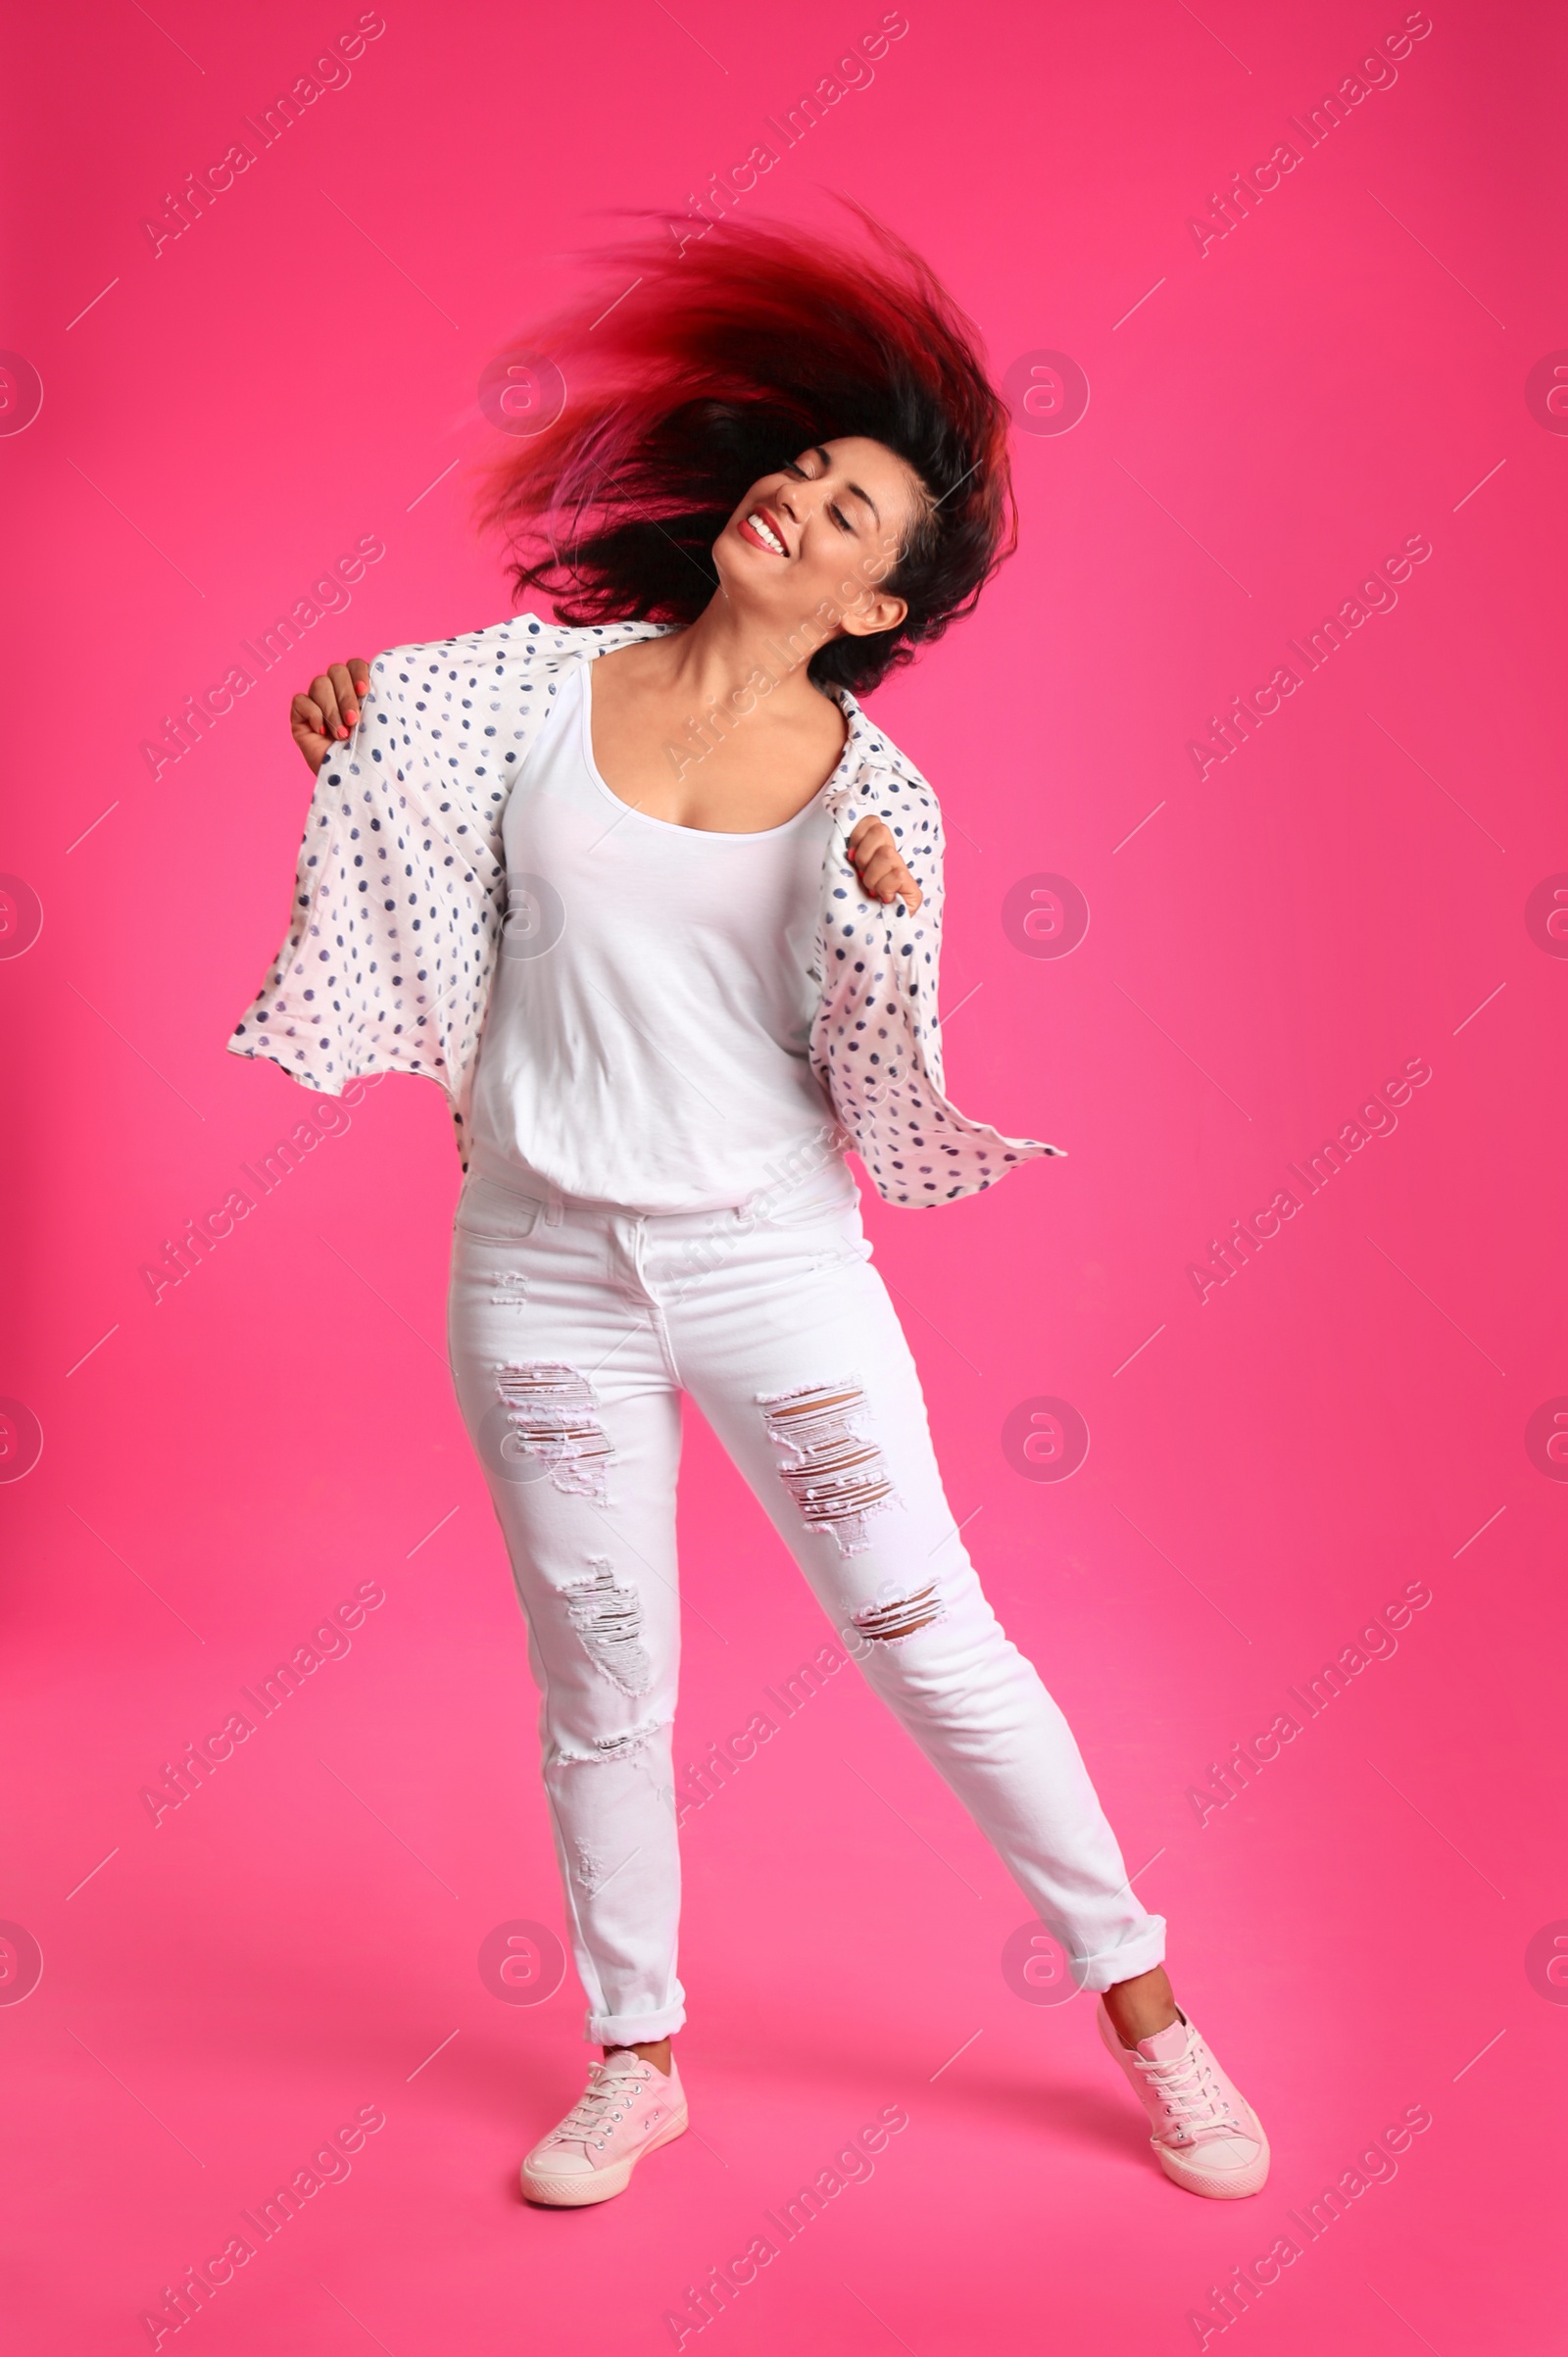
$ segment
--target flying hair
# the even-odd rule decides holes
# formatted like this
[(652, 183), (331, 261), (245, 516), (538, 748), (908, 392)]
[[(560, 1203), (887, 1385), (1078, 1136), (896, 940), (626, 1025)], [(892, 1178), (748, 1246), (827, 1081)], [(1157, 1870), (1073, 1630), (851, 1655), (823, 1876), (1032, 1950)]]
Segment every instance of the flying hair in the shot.
[(973, 608), (985, 583), (1017, 543), (1004, 404), (986, 375), (978, 332), (918, 254), (848, 199), (861, 237), (844, 246), (795, 228), (728, 221), (694, 238), (689, 220), (666, 218), (601, 254), (594, 292), (514, 341), (502, 358), (549, 356), (566, 386), (562, 414), (536, 435), (513, 438), (482, 478), (480, 519), (507, 535), (516, 599), (540, 592), (570, 625), (642, 618), (686, 625), (705, 609), (718, 585), (710, 549), (750, 487), (812, 446), (851, 435), (875, 439), (907, 463), (922, 489), (916, 518), (881, 586), (907, 602), (905, 621), (888, 632), (831, 637), (809, 660), (812, 680), (864, 694)]

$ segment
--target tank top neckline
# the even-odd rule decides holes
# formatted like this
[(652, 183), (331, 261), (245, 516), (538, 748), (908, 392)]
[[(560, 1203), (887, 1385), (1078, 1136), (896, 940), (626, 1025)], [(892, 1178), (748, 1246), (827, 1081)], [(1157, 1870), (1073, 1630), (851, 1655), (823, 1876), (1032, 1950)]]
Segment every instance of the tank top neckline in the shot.
[(790, 819), (770, 829), (739, 831), (697, 828), (652, 816), (614, 792), (603, 778), (593, 751), (591, 717), (593, 661), (584, 659), (581, 664), (580, 705), (578, 722), (582, 760), (588, 775), (598, 792), (624, 816), (629, 816), (665, 833), (696, 837), (718, 843), (755, 844), (782, 838), (798, 828), (818, 810), (823, 799), (843, 771), (854, 740), (853, 729), (848, 735), (839, 760), (829, 777), (807, 804)]

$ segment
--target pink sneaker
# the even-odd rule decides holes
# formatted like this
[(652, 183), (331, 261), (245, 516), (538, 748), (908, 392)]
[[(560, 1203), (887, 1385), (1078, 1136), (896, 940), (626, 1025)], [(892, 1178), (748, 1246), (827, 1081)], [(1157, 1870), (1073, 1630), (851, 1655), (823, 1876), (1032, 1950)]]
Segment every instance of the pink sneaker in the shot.
[(527, 2155), (520, 2170), (523, 2197), (547, 2206), (584, 2206), (607, 2200), (624, 2191), (639, 2158), (683, 2134), (688, 2124), (688, 2109), (673, 2057), (669, 2076), (625, 2048), (592, 2065), (587, 2089), (566, 2117)]
[(1270, 2159), (1269, 2145), (1258, 2118), (1218, 2064), (1200, 2034), (1185, 2017), (1130, 2049), (1123, 2045), (1102, 2003), (1098, 2009), (1101, 2036), (1143, 2102), (1152, 2124), (1152, 2146), (1165, 2174), (1180, 2186), (1211, 2198), (1241, 2198), (1259, 2192), (1267, 2179)]

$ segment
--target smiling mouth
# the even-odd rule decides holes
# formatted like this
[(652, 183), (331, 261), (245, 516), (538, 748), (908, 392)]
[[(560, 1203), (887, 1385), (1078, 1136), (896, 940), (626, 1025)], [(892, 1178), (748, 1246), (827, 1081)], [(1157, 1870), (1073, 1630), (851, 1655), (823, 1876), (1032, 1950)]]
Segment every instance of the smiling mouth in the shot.
[(749, 512), (740, 524), (741, 532), (771, 553), (786, 557), (788, 552), (781, 537), (762, 512), (760, 510)]

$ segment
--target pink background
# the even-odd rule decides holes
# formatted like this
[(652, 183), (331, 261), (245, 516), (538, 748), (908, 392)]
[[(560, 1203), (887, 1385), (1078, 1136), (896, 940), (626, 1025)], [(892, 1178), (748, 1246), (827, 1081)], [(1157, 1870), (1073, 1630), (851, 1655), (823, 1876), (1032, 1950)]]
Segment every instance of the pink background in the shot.
[[(39, 898), (42, 932), (0, 971), (14, 1073), (4, 1392), (39, 1421), (42, 1458), (0, 1498), (9, 1548), (3, 1918), (39, 1944), (43, 1978), (0, 2015), (11, 2341), (29, 2353), (147, 2347), (144, 2314), (363, 2105), (386, 2124), (166, 2349), (647, 2352), (676, 2345), (664, 2314), (887, 2104), (909, 2126), (690, 2346), (760, 2350), (1191, 2349), (1209, 2295), (1412, 2104), (1433, 2124), (1215, 2342), (1259, 2353), (1541, 2348), (1562, 2149), (1544, 2106), (1568, 2016), (1530, 1942), (1567, 1917), (1558, 1767), (1562, 1471), (1525, 1430), (1568, 1386), (1560, 1234), (1564, 949), (1526, 906), (1567, 864), (1554, 674), (1567, 441), (1528, 374), (1567, 342), (1558, 33), (1547, 10), (1435, 5), (1432, 31), (1230, 234), (1201, 253), (1187, 223), (1405, 19), (1401, 6), (909, 4), (908, 31), (743, 201), (755, 214), (819, 221), (851, 190), (921, 247), (982, 325), (998, 373), (1042, 348), (1072, 356), (1093, 395), (1072, 431), (1016, 437), (1025, 545), (972, 620), (872, 707), (944, 795), (950, 831), (951, 1081), (964, 1106), (1072, 1151), (933, 1217), (869, 1209), (881, 1265), (905, 1302), (954, 1502), (1002, 1614), (1074, 1719), (1145, 1897), (1170, 1918), (1176, 1985), (1269, 2123), (1275, 2175), (1253, 2203), (1200, 2206), (1160, 2178), (1085, 2002), (1023, 2003), (1000, 1961), (1027, 1909), (961, 1813), (850, 1672), (834, 1679), (687, 1829), (690, 2135), (607, 2209), (560, 2216), (518, 2205), (516, 2158), (579, 2085), (581, 1994), (500, 2003), (476, 1965), (487, 1933), (519, 1917), (561, 1931), (519, 1613), (443, 1362), (443, 1287), (458, 1166), (435, 1090), (385, 1085), (156, 1307), (139, 1270), (310, 1110), (302, 1092), (222, 1047), (282, 933), (309, 778), (285, 740), (286, 695), (325, 659), (482, 626), (507, 611), (496, 556), (469, 533), (466, 469), (491, 442), (473, 394), (486, 356), (565, 291), (617, 205), (685, 206), (882, 13), (636, 0), (550, 11), (397, 0), (351, 72), (156, 258), (140, 222), (357, 21), (355, 8), (33, 11), (10, 99), (10, 203), (30, 229), (0, 330), (43, 381), (42, 413), (0, 448), (9, 500), (12, 802), (0, 861)], [(707, 1432), (693, 1425), (682, 1498), (689, 1628), (679, 1762), (740, 1726), (825, 1634), (804, 1588)], [(277, 1716), (155, 1828), (138, 1794), (366, 1580), (386, 1599)], [(1412, 1057), (1433, 1077), (1240, 1274), (1200, 1302), (1186, 1268)], [(1187, 744), (1412, 534), (1433, 554), (1241, 750), (1200, 778)], [(140, 748), (365, 535), (386, 548), (336, 614), (155, 779)], [(1432, 1602), (1242, 1794), (1200, 1821), (1188, 1793), (1411, 1581)], [(1070, 1480), (1023, 1479), (1001, 1443), (1009, 1412), (1040, 1395), (1071, 1401), (1092, 1441)], [(1071, 878), (1092, 919), (1070, 956), (1021, 955), (1001, 914), (1009, 888), (1039, 871)], [(25, 1988), (28, 1947), (8, 1934), (0, 1997)]]

